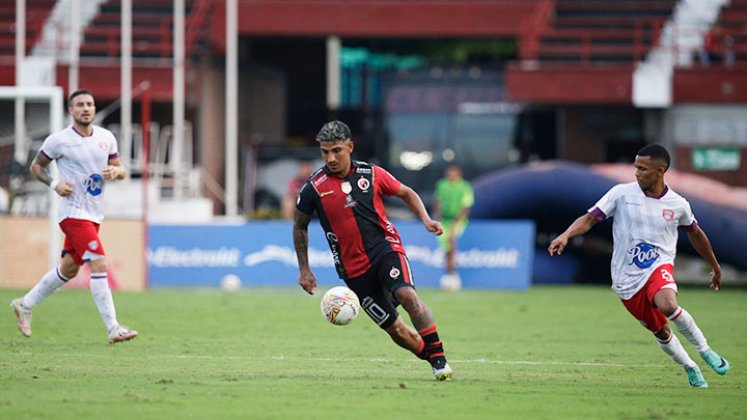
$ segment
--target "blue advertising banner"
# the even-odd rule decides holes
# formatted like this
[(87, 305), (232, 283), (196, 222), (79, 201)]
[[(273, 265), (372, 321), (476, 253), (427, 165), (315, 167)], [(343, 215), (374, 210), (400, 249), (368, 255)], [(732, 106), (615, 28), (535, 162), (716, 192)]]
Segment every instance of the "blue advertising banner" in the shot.
[[(150, 287), (181, 286), (218, 286), (226, 275), (236, 275), (244, 286), (297, 286), (298, 274), (296, 257), (292, 239), (292, 224), (287, 222), (270, 221), (249, 223), (241, 225), (150, 225), (149, 231), (148, 265)], [(472, 221), (460, 241), (457, 261), (464, 288), (526, 289), (531, 282), (534, 247), (534, 223), (529, 221)], [(438, 287), (444, 264), (444, 256), (437, 243), (436, 238), (416, 222), (397, 222), (396, 226), (400, 233), (412, 268), (416, 287)], [(342, 284), (335, 271), (331, 254), (321, 228), (313, 221), (309, 228), (309, 261), (318, 283), (322, 285)]]

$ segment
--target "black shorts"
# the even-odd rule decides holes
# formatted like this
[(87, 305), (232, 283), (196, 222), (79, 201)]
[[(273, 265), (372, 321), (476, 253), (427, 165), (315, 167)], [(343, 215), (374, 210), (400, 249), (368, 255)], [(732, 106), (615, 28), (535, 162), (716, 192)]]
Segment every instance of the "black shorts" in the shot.
[(385, 329), (392, 325), (399, 315), (396, 308), (399, 304), (394, 295), (396, 290), (403, 286), (415, 287), (408, 259), (405, 255), (397, 253), (391, 253), (384, 256), (365, 273), (360, 276), (346, 280), (347, 286), (356, 293), (359, 298), (362, 307), (367, 314), (380, 328)]

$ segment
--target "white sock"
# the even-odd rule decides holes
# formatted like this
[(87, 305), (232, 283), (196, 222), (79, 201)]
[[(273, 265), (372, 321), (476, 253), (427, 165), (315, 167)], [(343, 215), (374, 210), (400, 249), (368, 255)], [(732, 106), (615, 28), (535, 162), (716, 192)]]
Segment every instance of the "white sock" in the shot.
[(691, 359), (674, 332), (670, 332), (670, 337), (665, 343), (657, 338), (660, 348), (677, 363), (685, 367), (693, 367), (697, 364)]
[(693, 317), (683, 308), (679, 307), (669, 318), (676, 326), (681, 334), (696, 348), (699, 353), (706, 351), (709, 347), (706, 339), (701, 331), (695, 322)]
[(90, 288), (92, 295), (108, 332), (118, 325), (116, 318), (116, 313), (112, 296), (108, 281), (107, 273), (91, 273)]
[(22, 299), (22, 305), (29, 309), (46, 299), (60, 287), (66, 283), (69, 279), (63, 276), (60, 272), (58, 266), (43, 275), (41, 279)]

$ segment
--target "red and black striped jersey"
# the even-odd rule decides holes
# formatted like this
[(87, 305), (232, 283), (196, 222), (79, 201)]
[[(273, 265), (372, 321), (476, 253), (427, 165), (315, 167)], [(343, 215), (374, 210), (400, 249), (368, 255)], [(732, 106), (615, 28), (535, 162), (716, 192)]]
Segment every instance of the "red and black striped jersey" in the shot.
[(355, 278), (367, 272), (375, 262), (388, 253), (395, 252), (405, 255), (400, 236), (395, 227), (387, 218), (384, 207), (383, 196), (392, 196), (399, 191), (401, 183), (384, 169), (378, 166), (359, 161), (352, 161), (352, 170), (344, 179), (331, 173), (326, 166), (316, 171), (302, 187), (297, 204), (297, 210), (309, 215), (316, 211), (330, 248), (338, 275), (343, 279)]

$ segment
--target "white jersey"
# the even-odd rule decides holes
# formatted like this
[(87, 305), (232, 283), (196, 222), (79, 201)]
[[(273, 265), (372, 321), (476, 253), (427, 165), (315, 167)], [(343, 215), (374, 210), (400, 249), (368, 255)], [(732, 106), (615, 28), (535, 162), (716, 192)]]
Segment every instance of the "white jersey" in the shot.
[(611, 265), (612, 289), (624, 300), (630, 299), (643, 287), (654, 270), (664, 264), (674, 264), (679, 227), (691, 228), (696, 222), (688, 201), (667, 187), (662, 196), (657, 198), (646, 196), (636, 182), (615, 185), (588, 211), (599, 220), (613, 216), (613, 253)]
[(104, 217), (104, 200), (103, 195), (105, 183), (103, 176), (103, 171), (108, 165), (109, 160), (118, 157), (118, 149), (116, 140), (113, 134), (108, 130), (98, 126), (93, 126), (92, 136), (83, 136), (71, 126), (47, 137), (41, 147), (40, 152), (50, 160), (55, 160), (60, 174), (59, 182), (68, 181), (73, 182), (73, 193), (69, 196), (62, 198), (58, 214), (58, 223), (67, 218), (88, 220), (100, 224)]

